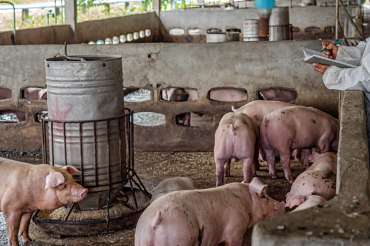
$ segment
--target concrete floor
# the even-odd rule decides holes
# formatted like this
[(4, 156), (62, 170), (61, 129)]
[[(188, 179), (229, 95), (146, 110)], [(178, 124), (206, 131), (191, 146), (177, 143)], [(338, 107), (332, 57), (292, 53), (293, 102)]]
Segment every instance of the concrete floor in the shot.
[(7, 245), (7, 234), (6, 229), (5, 220), (1, 212), (0, 215), (0, 245), (3, 246)]

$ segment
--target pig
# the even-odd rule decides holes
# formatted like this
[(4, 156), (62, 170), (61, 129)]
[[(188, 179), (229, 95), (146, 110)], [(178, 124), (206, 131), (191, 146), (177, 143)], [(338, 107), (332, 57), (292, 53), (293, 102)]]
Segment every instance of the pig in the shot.
[(258, 91), (258, 95), (264, 100), (268, 100), (281, 101), (285, 102), (294, 103), (297, 97), (297, 93), (294, 89), (282, 87), (271, 87), (269, 88), (263, 89)]
[[(320, 154), (314, 154), (313, 160), (314, 158), (313, 164), (306, 170), (299, 175), (293, 183), (290, 191), (286, 196), (286, 206), (289, 208), (293, 208), (300, 205), (306, 201), (310, 195), (316, 195), (321, 197), (325, 200), (329, 200), (335, 196), (336, 160), (336, 154), (332, 152), (328, 152)], [(304, 207), (313, 203), (313, 201), (307, 203)], [(315, 200), (312, 197), (311, 200)], [(316, 201), (318, 200), (316, 197)]]
[(235, 158), (242, 161), (243, 165), (243, 182), (250, 182), (255, 172), (255, 166), (258, 162), (258, 148), (256, 148), (256, 144), (258, 131), (252, 119), (245, 114), (229, 112), (223, 116), (215, 133), (214, 156), (216, 171), (216, 186), (223, 185), (224, 183), (224, 176), (225, 164), (229, 170), (229, 165), (232, 158)]
[(70, 166), (66, 166), (62, 168), (58, 167), (54, 167), (45, 164), (35, 165), (2, 158), (0, 158), (0, 211), (4, 214), (7, 219), (7, 225), (9, 245), (13, 246), (18, 245), (17, 237), (19, 233), (25, 245), (30, 245), (30, 240), (28, 230), (31, 217), (33, 212), (37, 210), (52, 210), (71, 203), (75, 203), (80, 201), (86, 197), (88, 190), (74, 181), (72, 175), (78, 173), (77, 169)]
[[(256, 101), (252, 101), (237, 109), (236, 110), (233, 106), (231, 110), (235, 113), (241, 113), (245, 114), (251, 118), (253, 120), (258, 132), (259, 132), (259, 128), (264, 116), (272, 111), (286, 107), (294, 106), (294, 104), (278, 101), (277, 101), (276, 101), (254, 100)], [(230, 176), (230, 160), (226, 165), (225, 170), (226, 168), (226, 176)], [(260, 153), (260, 158), (263, 162), (266, 159), (261, 150)]]
[(47, 100), (47, 89), (45, 88), (46, 89), (41, 89), (38, 93), (38, 100)]
[(311, 107), (297, 106), (288, 107), (276, 110), (266, 115), (261, 123), (260, 134), (261, 145), (269, 167), (269, 173), (271, 177), (276, 178), (275, 163), (275, 155), (278, 154), (282, 163), (285, 177), (290, 183), (293, 179), (290, 168), (290, 160), (292, 149), (310, 149), (315, 148), (321, 153), (337, 150), (338, 140), (338, 134), (339, 128), (337, 119), (317, 109)]
[(215, 88), (209, 91), (208, 97), (211, 101), (226, 102), (236, 102), (247, 101), (248, 99), (248, 95), (246, 91), (247, 90), (228, 87), (224, 87), (226, 88), (219, 87), (221, 88)]
[(236, 109), (232, 107), (232, 111), (237, 113), (237, 112), (246, 114), (247, 115), (253, 120), (255, 124), (259, 127), (265, 115), (266, 115), (278, 109), (281, 109), (286, 107), (295, 106), (295, 105), (290, 103), (278, 101), (254, 100), (256, 101), (252, 101), (237, 109)]
[(249, 227), (264, 219), (283, 214), (285, 210), (284, 206), (284, 202), (278, 202), (267, 196), (265, 186), (255, 177), (250, 184), (239, 183), (231, 183), (220, 187), (198, 190), (178, 191), (172, 192), (159, 198), (149, 205), (138, 220), (135, 232), (135, 246), (168, 246), (179, 245), (183, 246), (204, 245), (218, 245), (224, 243), (227, 245), (241, 246), (243, 242), (243, 237)]
[(173, 178), (168, 178), (163, 180), (154, 188), (152, 192), (152, 196), (151, 200), (153, 201), (158, 198), (170, 192), (182, 190), (190, 190), (195, 189), (194, 183), (193, 182), (191, 178), (185, 177), (171, 177)]
[(190, 96), (186, 89), (179, 87), (172, 87), (161, 90), (161, 96), (163, 100), (170, 101), (178, 102), (187, 101), (190, 99)]
[(44, 89), (36, 87), (31, 87), (29, 88), (25, 88), (23, 94), (24, 92), (24, 98), (31, 101), (36, 100), (46, 100), (47, 98), (47, 89)]
[(306, 200), (293, 210), (292, 212), (295, 212), (311, 208), (311, 207), (315, 207), (321, 205), (323, 205), (327, 200), (321, 196), (317, 195), (309, 195)]

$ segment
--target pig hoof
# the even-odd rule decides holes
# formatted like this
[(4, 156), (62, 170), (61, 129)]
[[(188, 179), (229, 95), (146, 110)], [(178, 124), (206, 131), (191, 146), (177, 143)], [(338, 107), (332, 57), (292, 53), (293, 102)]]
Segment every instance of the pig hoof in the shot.
[(21, 238), (22, 241), (24, 246), (28, 246), (31, 245), (31, 241), (33, 241), (28, 237), (26, 237), (22, 235)]

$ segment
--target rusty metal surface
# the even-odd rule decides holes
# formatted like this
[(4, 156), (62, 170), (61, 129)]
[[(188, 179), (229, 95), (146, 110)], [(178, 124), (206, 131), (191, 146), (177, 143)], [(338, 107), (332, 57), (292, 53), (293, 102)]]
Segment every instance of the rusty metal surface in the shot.
[[(118, 57), (66, 56), (45, 59), (48, 94), (48, 126), (43, 123), (44, 137), (44, 148), (49, 144), (49, 160), (51, 164), (72, 165), (80, 169), (82, 173), (80, 183), (89, 188), (90, 192), (105, 191), (124, 182), (126, 178), (126, 155), (122, 156), (126, 141), (126, 133), (125, 115), (122, 115), (123, 96), (122, 73), (122, 59)], [(44, 131), (48, 128), (48, 134)], [(48, 143), (45, 142), (48, 137)]]
[(118, 116), (120, 115), (123, 102), (122, 69), (122, 62), (120, 57), (97, 57), (81, 56), (79, 61), (66, 59), (65, 57), (50, 58), (45, 60), (48, 95), (47, 104), (48, 102), (49, 119), (61, 121), (72, 121), (95, 120), (105, 119)]

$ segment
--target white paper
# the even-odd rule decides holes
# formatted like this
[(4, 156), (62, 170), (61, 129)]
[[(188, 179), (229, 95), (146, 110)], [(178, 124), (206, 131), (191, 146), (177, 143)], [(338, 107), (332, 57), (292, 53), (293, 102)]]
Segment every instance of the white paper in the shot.
[(334, 66), (341, 68), (354, 68), (358, 66), (356, 66), (352, 64), (344, 62), (345, 61), (336, 60), (323, 56), (321, 53), (315, 50), (305, 48), (303, 49), (304, 57), (304, 62), (309, 63), (316, 63), (325, 65)]

